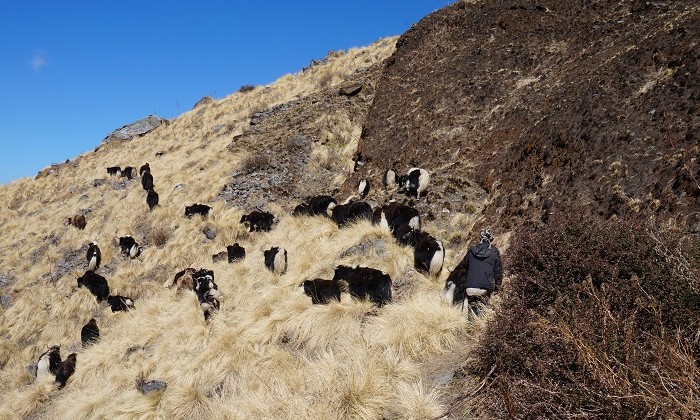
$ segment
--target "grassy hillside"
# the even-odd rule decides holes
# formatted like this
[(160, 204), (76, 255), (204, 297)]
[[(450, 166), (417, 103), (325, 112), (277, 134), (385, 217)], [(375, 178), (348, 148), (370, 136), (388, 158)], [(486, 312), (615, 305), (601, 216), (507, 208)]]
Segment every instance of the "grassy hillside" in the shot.
[[(221, 188), (235, 184), (237, 175), (255, 173), (252, 150), (235, 143), (246, 136), (258, 136), (256, 144), (266, 141), (277, 152), (262, 167), (286, 153), (293, 159), (294, 147), (275, 149), (284, 138), (284, 124), (271, 131), (250, 128), (252, 114), (311, 96), (334, 102), (339, 86), (359, 79), (370, 88), (386, 58), (393, 52), (395, 39), (386, 39), (368, 47), (331, 55), (321, 63), (270, 84), (201, 105), (142, 137), (106, 144), (59, 167), (56, 172), (37, 179), (22, 179), (0, 188), (3, 234), (0, 250), (0, 290), (5, 298), (0, 318), (0, 418), (32, 418), (427, 418), (444, 411), (443, 387), (474, 342), (480, 323), (468, 323), (459, 310), (441, 302), (440, 293), (446, 272), (438, 279), (427, 278), (413, 270), (412, 250), (395, 245), (388, 232), (364, 222), (341, 230), (325, 218), (291, 218), (290, 210), (296, 203), (272, 187), (262, 201), (252, 193), (247, 200), (227, 200)], [(363, 120), (345, 116), (338, 107), (317, 108), (292, 130), (313, 140), (298, 170), (320, 191), (331, 192), (348, 175)], [(381, 309), (343, 296), (342, 302), (318, 307), (298, 290), (303, 279), (332, 276), (332, 267), (340, 263), (361, 264), (384, 270), (393, 278), (395, 303)], [(164, 288), (176, 272), (189, 266), (213, 268), (221, 294), (221, 309), (205, 324), (194, 293)], [(77, 289), (76, 278), (86, 270), (85, 254), (89, 241), (97, 241), (102, 249), (102, 267), (97, 271), (108, 279), (111, 293), (133, 297), (136, 309), (127, 313), (112, 313), (106, 304), (99, 304), (85, 288)], [(29, 368), (50, 345), (60, 344), (62, 356), (77, 352), (77, 369), (62, 391), (52, 383), (36, 383)], [(140, 182), (107, 177), (107, 166), (138, 166), (149, 161), (161, 205), (149, 213)], [(270, 233), (249, 233), (238, 222), (244, 211), (261, 204), (280, 219)], [(289, 272), (279, 277), (264, 269), (262, 251), (278, 244), (289, 251)], [(247, 249), (246, 261), (234, 264), (212, 263), (211, 256), (236, 241)], [(130, 234), (145, 247), (140, 258), (131, 260), (121, 255), (115, 238)], [(101, 329), (101, 341), (82, 350), (79, 329), (93, 316)], [(137, 389), (137, 380), (160, 379), (168, 383), (167, 390), (143, 396)], [(184, 218), (184, 206), (195, 202), (207, 203), (213, 208), (209, 218)], [(474, 215), (454, 215), (453, 226), (468, 233), (474, 222)], [(80, 213), (86, 215), (87, 227), (81, 231), (65, 224), (67, 217)], [(446, 265), (454, 265), (463, 249), (447, 249)], [(446, 236), (450, 227), (427, 224), (427, 231)], [(203, 234), (205, 227), (218, 233), (212, 241)]]

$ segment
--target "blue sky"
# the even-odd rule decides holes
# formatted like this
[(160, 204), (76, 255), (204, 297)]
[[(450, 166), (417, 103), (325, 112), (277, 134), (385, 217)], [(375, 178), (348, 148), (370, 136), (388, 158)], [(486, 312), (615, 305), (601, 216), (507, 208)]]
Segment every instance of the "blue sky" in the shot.
[(265, 1), (247, 2), (225, 1), (45, 1), (3, 0), (0, 4), (0, 143), (1, 149), (0, 184), (20, 177), (33, 176), (42, 168), (93, 149), (111, 131), (150, 114), (170, 118), (188, 110), (203, 96), (224, 97), (246, 84), (266, 84), (285, 74), (298, 71), (312, 60), (324, 57), (328, 51), (367, 45), (383, 37), (401, 34), (426, 15), (453, 2), (449, 0), (356, 0), (345, 2), (321, 1)]

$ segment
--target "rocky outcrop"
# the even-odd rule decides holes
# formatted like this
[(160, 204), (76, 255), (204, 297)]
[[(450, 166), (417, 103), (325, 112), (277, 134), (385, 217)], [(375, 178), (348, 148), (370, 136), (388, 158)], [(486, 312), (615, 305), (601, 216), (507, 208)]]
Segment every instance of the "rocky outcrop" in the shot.
[(163, 124), (167, 124), (169, 120), (153, 115), (149, 115), (149, 116), (133, 123), (124, 126), (112, 132), (104, 139), (102, 143), (108, 143), (117, 140), (127, 140), (132, 138), (135, 136), (139, 136), (147, 133), (153, 130)]
[(383, 67), (377, 65), (363, 71), (354, 73), (343, 82), (343, 86), (354, 86), (351, 96), (341, 96), (337, 87), (279, 104), (252, 114), (249, 127), (232, 138), (227, 150), (234, 155), (245, 156), (239, 168), (231, 173), (231, 181), (222, 187), (219, 198), (232, 205), (245, 209), (262, 208), (270, 202), (281, 202), (291, 209), (304, 197), (317, 194), (330, 194), (339, 184), (351, 164), (350, 156), (345, 156), (345, 147), (352, 139), (352, 131), (359, 132), (361, 122), (365, 118), (370, 107), (376, 81)]
[(206, 96), (202, 98), (197, 102), (196, 102), (192, 109), (195, 109), (201, 106), (209, 104), (213, 102), (214, 101), (212, 97), (208, 96)]

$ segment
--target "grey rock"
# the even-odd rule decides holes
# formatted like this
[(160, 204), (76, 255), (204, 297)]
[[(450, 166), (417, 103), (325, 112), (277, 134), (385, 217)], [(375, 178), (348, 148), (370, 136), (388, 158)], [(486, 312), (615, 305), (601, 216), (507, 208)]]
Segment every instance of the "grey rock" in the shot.
[(114, 190), (122, 190), (126, 188), (126, 181), (122, 180), (120, 181), (116, 181), (110, 180), (110, 185), (113, 191)]
[(260, 123), (266, 116), (265, 113), (261, 112), (255, 112), (251, 117), (250, 125), (256, 125)]
[(124, 126), (110, 133), (103, 141), (103, 143), (108, 143), (117, 140), (127, 140), (135, 136), (146, 134), (163, 124), (166, 120), (154, 115), (149, 115), (149, 116), (133, 123)]
[(450, 371), (445, 373), (437, 375), (435, 378), (435, 382), (437, 386), (444, 386), (448, 384), (455, 376), (455, 372), (454, 371)]
[(381, 258), (388, 256), (388, 253), (386, 241), (382, 239), (368, 239), (347, 249), (340, 254), (338, 258), (344, 258), (349, 256), (358, 255), (367, 255), (373, 248), (377, 255)]
[(203, 230), (203, 234), (208, 238), (206, 239), (212, 240), (216, 238), (217, 234), (216, 230), (214, 229), (210, 226), (206, 226)]
[(144, 394), (148, 394), (153, 392), (162, 391), (167, 388), (167, 382), (160, 380), (151, 380), (143, 382), (140, 386), (140, 391)]
[(12, 283), (14, 282), (14, 280), (12, 276), (8, 274), (0, 274), (0, 288), (4, 288), (8, 286)]
[(213, 102), (213, 98), (209, 96), (206, 96), (202, 98), (196, 103), (195, 104), (192, 109), (194, 109), (200, 106), (208, 104)]
[(4, 294), (0, 296), (0, 307), (5, 308), (9, 307), (10, 305), (11, 300), (11, 296), (6, 294)]
[(37, 369), (37, 365), (35, 364), (31, 364), (26, 366), (26, 370), (33, 376), (36, 377)]
[(174, 190), (184, 189), (186, 186), (186, 184), (180, 183), (181, 184), (177, 184), (174, 188)]
[(296, 149), (301, 148), (310, 144), (311, 143), (310, 139), (305, 136), (301, 135), (296, 135), (289, 140), (289, 144), (290, 146), (295, 148)]
[(355, 84), (352, 84), (344, 86), (339, 89), (339, 95), (346, 96), (353, 96), (359, 93), (362, 89), (363, 85), (359, 83)]

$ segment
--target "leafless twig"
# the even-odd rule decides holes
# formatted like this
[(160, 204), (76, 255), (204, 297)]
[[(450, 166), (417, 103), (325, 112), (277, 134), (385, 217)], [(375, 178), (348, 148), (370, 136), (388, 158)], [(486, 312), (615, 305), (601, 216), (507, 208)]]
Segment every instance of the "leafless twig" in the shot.
[(438, 420), (443, 418), (449, 415), (456, 409), (475, 396), (484, 389), (488, 389), (496, 380), (492, 381), (486, 386), (491, 376), (495, 371), (497, 366), (495, 363), (490, 370), (476, 389), (470, 393), (460, 398), (457, 403), (441, 415), (433, 418), (432, 420)]

